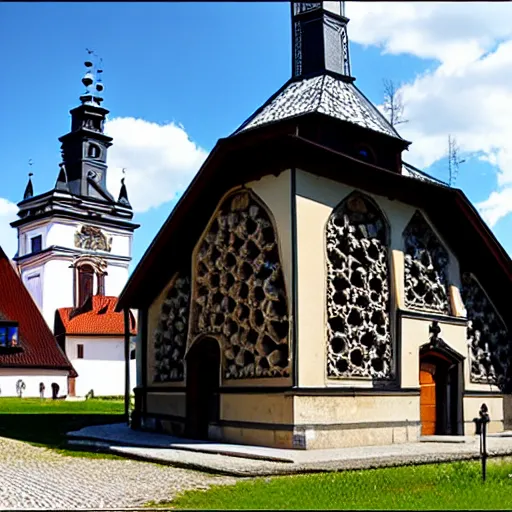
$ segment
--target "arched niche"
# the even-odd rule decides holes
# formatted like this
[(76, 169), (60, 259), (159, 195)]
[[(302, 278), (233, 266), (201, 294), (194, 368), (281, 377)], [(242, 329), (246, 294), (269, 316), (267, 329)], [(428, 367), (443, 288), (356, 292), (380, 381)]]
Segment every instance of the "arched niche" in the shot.
[(446, 314), (451, 313), (447, 287), (448, 283), (448, 274), (449, 256), (447, 251), (425, 218), (420, 212), (416, 211), (403, 233), (404, 251), (404, 276), (405, 304), (407, 308), (422, 310)]
[(389, 379), (393, 376), (392, 347), (390, 330), (389, 257), (389, 226), (381, 210), (371, 198), (359, 192), (354, 192), (340, 203), (332, 212), (326, 225), (327, 275), (327, 375), (331, 378), (346, 378), (361, 377), (377, 379)]
[(192, 301), (189, 334), (189, 341), (197, 340), (199, 335), (223, 335), (223, 370), (225, 379), (259, 377), (280, 377), (289, 375), (289, 323), (287, 299), (282, 269), (277, 233), (271, 213), (263, 202), (249, 189), (237, 189), (223, 198), (193, 252)]
[(467, 312), (468, 325), (466, 333), (469, 350), (470, 368), (470, 381), (476, 383), (494, 384), (504, 388), (509, 371), (510, 343), (510, 337), (506, 325), (489, 298), (483, 288), (473, 274), (466, 272), (461, 275), (462, 285), (461, 295)]
[(107, 262), (102, 258), (88, 255), (84, 255), (75, 259), (71, 266), (74, 272), (74, 286), (75, 306), (80, 307), (94, 294), (105, 296), (105, 278), (107, 275)]
[(182, 381), (184, 377), (184, 359), (187, 337), (190, 301), (190, 278), (185, 275), (175, 274), (161, 306), (159, 319), (153, 335), (154, 353), (154, 367), (153, 382), (165, 382)]

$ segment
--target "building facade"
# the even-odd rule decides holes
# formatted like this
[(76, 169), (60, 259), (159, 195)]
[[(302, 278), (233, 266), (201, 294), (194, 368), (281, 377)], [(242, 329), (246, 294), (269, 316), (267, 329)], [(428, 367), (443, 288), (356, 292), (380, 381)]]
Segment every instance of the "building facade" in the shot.
[[(101, 296), (93, 296), (79, 308), (58, 308), (55, 320), (55, 336), (59, 345), (68, 356), (78, 374), (73, 392), (77, 396), (85, 396), (91, 392), (95, 396), (123, 396), (125, 391), (125, 347), (123, 314), (115, 311), (117, 297)], [(133, 340), (130, 352), (130, 382), (136, 383), (135, 347)], [(135, 317), (130, 311), (130, 336), (134, 338), (136, 331)]]
[(140, 364), (133, 425), (197, 438), (280, 447), (308, 449), (408, 442), (426, 435), (460, 435), (474, 433), (473, 420), (484, 400), (491, 415), (490, 431), (504, 430), (504, 396), (510, 385), (509, 305), (506, 299), (512, 285), (512, 267), (510, 259), (462, 192), (432, 178), (402, 161), (402, 153), (409, 145), (354, 84), (349, 65), (347, 27), (343, 2), (292, 3), (293, 77), (228, 138), (220, 140), (169, 217), (122, 293), (117, 307), (139, 309)]
[(17, 396), (32, 397), (41, 397), (41, 384), (44, 397), (52, 397), (52, 386), (58, 386), (57, 397), (68, 395), (68, 383), (74, 381), (77, 374), (71, 363), (59, 346), (28, 291), (23, 285), (18, 274), (8, 258), (0, 247), (0, 287), (2, 291), (0, 295), (0, 396), (7, 397)]
[[(18, 219), (10, 225), (18, 230), (18, 250), (14, 260), (19, 270), (23, 282), (41, 311), (49, 327), (53, 330), (57, 311), (61, 308), (80, 308), (94, 296), (117, 297), (128, 279), (131, 256), (133, 233), (138, 226), (132, 222), (133, 214), (123, 179), (117, 201), (108, 191), (106, 185), (108, 147), (112, 146), (112, 138), (104, 134), (104, 125), (108, 111), (101, 105), (103, 86), (100, 79), (101, 70), (96, 69), (91, 61), (86, 61), (87, 72), (82, 81), (88, 90), (80, 97), (80, 105), (71, 110), (71, 131), (59, 139), (61, 143), (62, 159), (56, 183), (52, 190), (35, 196), (30, 176), (23, 198), (19, 205)], [(85, 371), (80, 374), (81, 379), (88, 379)]]

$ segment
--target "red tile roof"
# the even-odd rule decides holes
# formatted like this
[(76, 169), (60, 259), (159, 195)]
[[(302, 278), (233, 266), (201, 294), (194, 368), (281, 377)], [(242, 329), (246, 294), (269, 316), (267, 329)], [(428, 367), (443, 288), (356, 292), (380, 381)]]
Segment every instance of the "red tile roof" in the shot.
[[(124, 316), (123, 312), (115, 312), (115, 308), (117, 304), (117, 297), (95, 295), (80, 308), (61, 308), (57, 310), (57, 315), (59, 316), (66, 334), (81, 335), (115, 335), (124, 336)], [(136, 335), (136, 329), (135, 318), (130, 311), (130, 331), (132, 335)]]
[(23, 350), (21, 352), (0, 354), (0, 367), (25, 367), (70, 370), (69, 377), (76, 377), (77, 373), (60, 347), (30, 294), (22, 282), (18, 274), (13, 267), (11, 262), (0, 246), (0, 320), (18, 322), (19, 344)]

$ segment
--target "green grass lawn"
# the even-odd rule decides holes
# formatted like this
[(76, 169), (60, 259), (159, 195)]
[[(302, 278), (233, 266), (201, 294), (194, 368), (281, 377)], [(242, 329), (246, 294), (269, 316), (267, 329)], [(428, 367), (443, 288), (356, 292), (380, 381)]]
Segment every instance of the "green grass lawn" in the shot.
[(512, 472), (512, 459), (489, 459), (487, 481), (483, 483), (481, 477), (481, 467), (479, 462), (468, 461), (442, 464), (316, 474), (254, 479), (240, 482), (233, 486), (217, 486), (204, 491), (187, 491), (169, 503), (158, 505), (181, 509), (379, 509), (439, 510), (462, 509), (512, 509), (512, 480), (509, 476)]
[(27, 442), (40, 446), (51, 448), (64, 455), (87, 457), (120, 458), (115, 456), (101, 453), (71, 449), (65, 447), (65, 434), (70, 431), (78, 430), (86, 426), (113, 423), (118, 423), (124, 421), (124, 403), (122, 399), (92, 399), (85, 401), (73, 401), (30, 398), (19, 398), (0, 398), (0, 436)]

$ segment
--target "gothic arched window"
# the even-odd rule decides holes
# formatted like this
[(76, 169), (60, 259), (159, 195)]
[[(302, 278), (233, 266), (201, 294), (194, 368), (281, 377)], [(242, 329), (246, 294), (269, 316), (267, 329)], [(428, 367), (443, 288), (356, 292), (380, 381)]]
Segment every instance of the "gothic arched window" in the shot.
[(94, 277), (95, 273), (93, 267), (89, 265), (81, 265), (78, 269), (78, 307), (82, 306), (93, 294), (94, 288)]
[(390, 305), (389, 297), (388, 226), (383, 214), (371, 199), (359, 193), (353, 193), (334, 210), (328, 220), (326, 227), (327, 265), (327, 375), (332, 378), (349, 377), (362, 377), (384, 379), (393, 377), (392, 352), (389, 317)]
[(188, 326), (190, 301), (190, 280), (188, 276), (178, 274), (174, 278), (161, 307), (159, 320), (153, 334), (154, 352), (154, 371), (153, 382), (182, 381), (184, 377), (184, 367), (183, 360), (186, 346)]
[(462, 297), (467, 313), (467, 339), (469, 347), (470, 363), (470, 377), (472, 382), (496, 384), (503, 387), (508, 372), (510, 347), (510, 338), (505, 324), (483, 289), (471, 273), (463, 273), (462, 278)]
[(210, 334), (222, 340), (226, 378), (264, 377), (289, 376), (289, 325), (287, 299), (278, 247), (278, 239), (271, 216), (259, 198), (247, 189), (233, 193), (225, 198), (210, 223), (195, 252), (193, 294), (190, 337), (195, 340), (199, 335)]
[(450, 308), (447, 290), (449, 257), (448, 253), (430, 226), (421, 213), (416, 211), (404, 232), (405, 274), (405, 307), (434, 311), (449, 314)]

